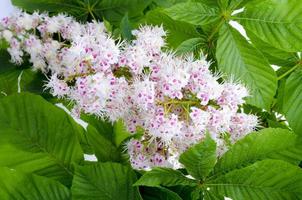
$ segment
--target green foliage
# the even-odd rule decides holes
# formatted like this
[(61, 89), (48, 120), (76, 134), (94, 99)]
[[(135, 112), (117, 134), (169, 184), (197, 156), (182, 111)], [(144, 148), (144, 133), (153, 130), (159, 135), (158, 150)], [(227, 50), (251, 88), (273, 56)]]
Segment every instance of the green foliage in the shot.
[(290, 125), (297, 134), (302, 135), (302, 125), (301, 121), (302, 113), (302, 71), (300, 70), (296, 70), (298, 71), (293, 72), (286, 81), (284, 90), (283, 103), (283, 111)]
[(160, 186), (158, 185), (167, 186), (185, 185), (192, 186), (196, 186), (197, 182), (184, 176), (180, 171), (178, 171), (168, 168), (156, 168), (154, 169), (148, 173), (144, 174), (135, 184), (135, 185), (148, 186)]
[(275, 73), (263, 55), (255, 48), (244, 39), (238, 32), (228, 25), (224, 25), (221, 29), (217, 45), (217, 50), (216, 55), (219, 69), (224, 72), (233, 76), (234, 76), (235, 80), (240, 80), (245, 83), (250, 90), (251, 96), (247, 100), (250, 104), (267, 109), (268, 110), (273, 100), (273, 97), (276, 91), (277, 87), (277, 78)]
[(68, 189), (64, 186), (58, 182), (47, 178), (38, 176), (36, 175), (32, 175), (26, 174), (18, 170), (11, 169), (3, 167), (1, 167), (0, 180), (0, 198), (3, 200), (19, 199), (42, 200), (48, 200), (52, 199), (61, 200), (70, 200), (70, 193)]
[(187, 170), (194, 178), (198, 179), (202, 179), (206, 177), (209, 174), (216, 162), (216, 144), (214, 140), (213, 141), (209, 135), (202, 142), (198, 144), (197, 144), (190, 148), (184, 153), (181, 155), (179, 161), (184, 165)]
[(42, 94), (43, 88), (42, 90), (43, 82), (43, 76), (40, 72), (36, 72), (32, 71), (32, 69), (13, 65), (13, 64), (9, 62), (10, 58), (10, 57), (6, 51), (2, 50), (0, 50), (0, 93), (1, 91), (0, 97), (2, 97), (11, 94), (16, 93), (19, 91), (27, 91), (34, 92), (38, 94)]
[[(180, 172), (158, 168), (146, 173), (137, 181), (135, 185), (141, 185), (153, 187), (179, 185), (184, 186), (186, 185), (196, 189), (191, 190), (191, 199), (207, 199), (212, 200), (221, 199), (225, 196), (235, 199), (298, 199), (302, 198), (302, 171), (298, 166), (302, 154), (301, 139), (296, 135), (288, 130), (280, 129), (263, 129), (262, 131), (256, 132), (251, 134), (239, 141), (226, 153), (220, 158), (214, 167), (215, 162), (210, 165), (211, 161), (205, 162), (213, 156), (210, 150), (212, 145), (213, 140), (208, 139), (183, 153), (180, 160), (184, 165), (189, 174), (197, 178), (195, 183), (191, 178), (189, 183)], [(183, 157), (194, 158), (184, 164)], [(198, 164), (202, 160), (207, 165)], [(203, 175), (195, 176), (198, 171)], [(209, 174), (203, 172), (208, 172), (214, 170)], [(208, 146), (207, 148), (201, 148)]]
[[(218, 8), (214, 8), (210, 7), (205, 4), (194, 2), (188, 2), (184, 3), (180, 3), (166, 9), (166, 12), (172, 19), (186, 22), (195, 25), (205, 25), (217, 21), (219, 18), (218, 12)], [(183, 10), (188, 10), (191, 12), (183, 12)]]
[(252, 32), (258, 37), (264, 41), (278, 48), (291, 52), (300, 51), (302, 47), (302, 36), (300, 33), (302, 29), (302, 4), (300, 0), (281, 1), (279, 0), (259, 0), (257, 1), (252, 1), (245, 6), (245, 11), (239, 15), (234, 18), (237, 19), (243, 24), (245, 28)]
[(14, 169), (49, 177), (68, 185), (71, 181), (73, 173), (71, 163), (81, 163), (83, 159), (83, 154), (78, 139), (79, 130), (77, 124), (62, 110), (50, 104), (38, 96), (26, 93), (22, 93), (2, 98), (0, 102), (0, 166), (5, 166)]
[(133, 187), (132, 185), (136, 180), (136, 176), (134, 172), (130, 168), (117, 163), (100, 163), (87, 166), (76, 166), (74, 180), (73, 178), (72, 192), (72, 196), (74, 200), (89, 199), (107, 200), (111, 199), (114, 200), (118, 199), (123, 200), (134, 200), (141, 199), (139, 192), (137, 187)]

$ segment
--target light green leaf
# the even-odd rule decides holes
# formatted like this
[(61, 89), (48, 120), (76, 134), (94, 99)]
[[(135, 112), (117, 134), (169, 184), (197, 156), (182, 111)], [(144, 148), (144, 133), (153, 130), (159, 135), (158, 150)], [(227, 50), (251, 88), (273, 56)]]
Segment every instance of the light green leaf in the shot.
[(217, 44), (217, 48), (216, 55), (219, 69), (223, 72), (227, 73), (229, 76), (233, 76), (235, 80), (239, 80), (246, 84), (246, 85), (250, 91), (251, 96), (247, 98), (247, 103), (251, 104), (255, 106), (269, 110), (271, 104), (277, 88), (277, 79), (276, 75), (274, 71), (270, 66), (268, 62), (263, 55), (259, 51), (246, 41), (244, 37), (234, 29), (228, 25), (224, 25), (220, 30), (219, 35), (220, 35)]
[(55, 181), (47, 178), (34, 175), (30, 175), (22, 173), (22, 172), (7, 168), (1, 167), (0, 180), (0, 200), (22, 199), (27, 200), (48, 200), (52, 199), (57, 200), (70, 200), (70, 195), (69, 191), (66, 187)]
[(150, 171), (145, 173), (134, 185), (139, 186), (148, 186), (152, 187), (161, 186), (168, 186), (166, 187), (173, 186), (182, 185), (186, 186), (187, 185), (192, 186), (196, 186), (198, 182), (196, 180), (190, 179), (186, 177), (179, 171), (168, 168), (155, 168)]
[(130, 168), (117, 163), (100, 163), (98, 164), (93, 164), (86, 166), (76, 166), (75, 173), (72, 186), (72, 196), (74, 200), (85, 200), (89, 199), (91, 200), (95, 199), (100, 200), (132, 200), (141, 199), (139, 192), (137, 187), (132, 186), (136, 180), (136, 176), (134, 172)]
[(184, 41), (191, 38), (195, 38), (200, 36), (193, 25), (184, 22), (176, 21), (172, 19), (161, 11), (161, 10), (160, 11), (159, 9), (148, 12), (143, 23), (151, 24), (156, 25), (163, 25), (164, 28), (167, 32), (167, 42), (169, 46), (175, 49), (176, 48)]
[(302, 71), (299, 69), (292, 73), (286, 81), (284, 90), (283, 103), (283, 111), (290, 126), (297, 134), (302, 135), (302, 121), (301, 123), (302, 115)]
[(204, 186), (209, 192), (229, 197), (234, 200), (249, 199), (274, 200), (282, 200), (301, 199), (302, 195), (302, 169), (284, 161), (278, 160), (269, 160), (269, 159), (254, 163), (253, 165), (240, 169), (236, 169), (222, 176), (209, 180)]
[(128, 138), (132, 136), (131, 135), (127, 130), (123, 121), (122, 120), (118, 120), (118, 121), (114, 123), (113, 130), (113, 141), (116, 146), (119, 147), (122, 143), (124, 141)]
[(224, 173), (232, 170), (244, 167), (253, 163), (260, 160), (267, 159), (274, 159), (283, 160), (289, 162), (293, 164), (298, 165), (302, 158), (302, 146), (301, 144), (302, 140), (297, 137), (297, 135), (288, 130), (284, 129), (277, 128), (275, 129), (271, 128), (267, 128), (260, 131), (251, 133), (241, 140), (240, 140), (233, 145), (230, 150), (223, 155), (218, 161), (214, 169), (214, 174), (220, 173)]
[(184, 3), (180, 3), (173, 6), (165, 10), (168, 16), (175, 20), (182, 21), (195, 25), (204, 25), (212, 23), (218, 20), (219, 18), (219, 12), (218, 8), (214, 8), (210, 7), (205, 4), (196, 2), (188, 2)]
[(62, 110), (54, 106), (38, 96), (27, 93), (21, 93), (0, 99), (0, 166), (7, 166), (7, 167), (27, 172), (31, 172), (58, 180), (65, 184), (70, 184), (73, 173), (71, 167), (72, 163), (80, 163), (83, 159), (83, 153), (77, 137), (79, 133), (78, 125)]
[(207, 136), (202, 142), (193, 146), (181, 155), (179, 160), (185, 167), (189, 174), (196, 178), (197, 179), (203, 179), (212, 171), (214, 166), (216, 162), (216, 145), (215, 141), (210, 138), (210, 136)]
[(120, 28), (122, 37), (123, 38), (129, 41), (131, 40), (133, 36), (132, 37), (131, 29), (132, 31), (132, 26), (130, 22), (128, 16), (128, 12), (122, 19), (120, 24)]
[(193, 38), (186, 40), (179, 45), (176, 50), (176, 52), (178, 55), (190, 53), (194, 53), (202, 50), (201, 49), (202, 44), (205, 40), (205, 38), (198, 37), (200, 38)]
[(262, 52), (265, 57), (267, 58), (270, 63), (279, 66), (294, 66), (299, 60), (298, 56), (293, 52), (287, 52), (280, 49), (278, 49), (274, 47), (268, 43), (265, 42), (259, 38), (254, 34), (251, 31), (247, 30), (247, 34), (250, 39), (252, 43), (258, 50)]
[(239, 20), (245, 28), (252, 32), (258, 37), (270, 44), (280, 49), (292, 52), (299, 51), (302, 49), (302, 2), (299, 0), (260, 0), (256, 1), (253, 1), (246, 5), (244, 12), (240, 13), (238, 17), (234, 18)]

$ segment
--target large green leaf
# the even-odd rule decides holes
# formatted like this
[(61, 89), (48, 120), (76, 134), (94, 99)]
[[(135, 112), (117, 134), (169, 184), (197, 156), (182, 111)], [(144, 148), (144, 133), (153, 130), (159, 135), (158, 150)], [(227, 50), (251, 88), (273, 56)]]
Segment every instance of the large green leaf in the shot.
[(139, 192), (137, 187), (132, 186), (136, 180), (136, 176), (134, 172), (130, 168), (117, 163), (101, 163), (85, 166), (76, 166), (74, 180), (73, 178), (72, 192), (72, 196), (74, 200), (85, 200), (89, 199), (91, 200), (95, 199), (102, 200), (132, 200), (141, 199)]
[(210, 138), (210, 136), (207, 136), (202, 142), (193, 146), (181, 155), (179, 160), (185, 167), (189, 174), (196, 178), (197, 179), (203, 179), (212, 171), (214, 166), (216, 162), (216, 145), (215, 141)]
[(190, 179), (186, 177), (179, 171), (168, 168), (155, 168), (150, 171), (145, 173), (135, 184), (137, 186), (148, 186), (152, 187), (159, 186), (171, 186), (184, 185), (184, 186), (188, 185), (192, 186), (196, 186), (198, 182), (196, 180)]
[(245, 28), (252, 32), (258, 37), (270, 44), (278, 48), (293, 52), (296, 51), (300, 51), (302, 48), (302, 4), (301, 0), (260, 0), (256, 1), (253, 1), (246, 5), (245, 10), (237, 17), (234, 19), (239, 19)]
[(258, 50), (262, 52), (265, 57), (267, 58), (270, 63), (279, 66), (294, 66), (299, 60), (299, 59), (296, 53), (292, 52), (287, 52), (280, 49), (278, 49), (274, 47), (273, 46), (257, 37), (255, 34), (248, 30), (246, 32), (252, 43)]
[(37, 174), (59, 180), (65, 184), (69, 184), (73, 174), (71, 167), (71, 163), (80, 163), (83, 159), (83, 154), (77, 136), (79, 129), (78, 125), (64, 111), (49, 103), (40, 97), (29, 93), (22, 93), (2, 98), (0, 101), (0, 166), (6, 166), (15, 169), (19, 169), (26, 172), (33, 172)]
[(257, 161), (270, 158), (271, 159), (277, 159), (286, 161), (296, 165), (302, 160), (302, 146), (301, 144), (302, 140), (295, 134), (285, 129), (278, 129), (269, 128), (256, 132), (250, 133), (244, 138), (233, 145), (230, 150), (223, 155), (218, 161), (214, 169), (214, 174), (228, 172), (228, 171), (244, 167), (253, 163)]
[(218, 8), (214, 8), (210, 7), (205, 4), (196, 2), (188, 2), (184, 3), (180, 3), (166, 9), (165, 11), (172, 19), (186, 22), (195, 25), (204, 25), (215, 22), (219, 19), (219, 12)]
[(277, 80), (276, 75), (274, 71), (270, 66), (268, 62), (262, 54), (255, 48), (245, 40), (245, 39), (239, 32), (228, 25), (224, 25), (220, 30), (216, 54), (219, 69), (222, 71), (235, 78), (235, 80), (239, 80), (246, 84), (251, 93), (251, 97), (247, 98), (247, 102), (258, 107), (263, 108), (269, 110), (271, 104), (276, 91), (277, 85)]
[(147, 13), (144, 22), (148, 24), (159, 25), (163, 25), (164, 28), (167, 32), (167, 42), (169, 46), (175, 49), (176, 48), (184, 41), (188, 39), (193, 38), (199, 37), (199, 35), (194, 26), (190, 24), (184, 22), (176, 21), (172, 19), (161, 11), (161, 10), (157, 9)]
[(9, 54), (6, 51), (2, 50), (0, 52), (0, 97), (2, 97), (11, 94), (23, 91), (27, 91), (34, 92), (40, 94), (42, 93), (43, 89), (43, 77), (44, 77), (41, 73), (32, 71), (32, 70), (28, 68), (24, 68), (23, 66), (16, 66), (9, 62), (10, 58)]
[(0, 180), (0, 199), (3, 200), (21, 199), (28, 200), (70, 200), (70, 192), (66, 187), (55, 181), (47, 178), (34, 175), (29, 175), (12, 169), (6, 168), (1, 167)]
[(299, 69), (292, 73), (286, 81), (284, 90), (283, 101), (283, 111), (290, 126), (297, 134), (302, 135), (302, 121), (301, 123), (302, 115), (302, 71)]
[(232, 198), (234, 200), (250, 199), (273, 200), (284, 200), (301, 199), (302, 195), (302, 169), (284, 161), (278, 160), (272, 160), (268, 159), (254, 163), (253, 165), (240, 169), (236, 169), (222, 176), (209, 180), (204, 186), (210, 193), (218, 194)]

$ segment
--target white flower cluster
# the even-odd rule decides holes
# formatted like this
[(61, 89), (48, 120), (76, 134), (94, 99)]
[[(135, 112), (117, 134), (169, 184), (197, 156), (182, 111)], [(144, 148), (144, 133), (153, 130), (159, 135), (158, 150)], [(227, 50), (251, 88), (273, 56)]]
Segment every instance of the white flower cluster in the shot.
[(208, 132), (217, 143), (219, 156), (225, 151), (228, 146), (255, 129), (257, 122), (257, 117), (239, 111), (239, 107), (244, 103), (244, 97), (248, 96), (248, 91), (243, 85), (236, 84), (231, 81), (222, 83), (217, 80), (221, 77), (212, 74), (209, 70), (209, 63), (204, 60), (194, 60), (189, 57), (177, 57), (172, 53), (163, 51), (165, 32), (162, 27), (144, 26), (132, 32), (136, 39), (130, 43), (114, 41), (106, 31), (103, 23), (95, 22), (83, 24), (76, 22), (73, 18), (63, 15), (50, 17), (46, 14), (35, 13), (31, 15), (20, 12), (13, 16), (5, 18), (0, 23), (0, 38), (4, 38), (11, 45), (8, 49), (13, 62), (18, 64), (22, 63), (24, 56), (28, 54), (35, 70), (36, 69), (52, 74), (46, 86), (54, 96), (68, 98), (75, 104), (73, 112), (79, 114), (83, 112), (106, 118), (113, 122), (119, 119), (123, 120), (129, 132), (134, 133), (139, 129), (144, 130), (143, 136), (139, 139), (131, 139), (127, 146), (132, 166), (137, 169), (149, 169), (155, 166), (162, 166), (176, 168), (182, 167), (178, 161), (179, 155), (191, 146), (203, 140)]

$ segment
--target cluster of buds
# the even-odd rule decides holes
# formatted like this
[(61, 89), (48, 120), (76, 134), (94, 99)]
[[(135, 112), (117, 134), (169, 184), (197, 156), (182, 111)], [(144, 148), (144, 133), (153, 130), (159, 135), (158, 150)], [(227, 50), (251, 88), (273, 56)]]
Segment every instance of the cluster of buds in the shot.
[(8, 50), (14, 63), (21, 64), (25, 55), (29, 56), (34, 69), (38, 70), (51, 75), (46, 86), (55, 97), (66, 98), (73, 102), (73, 113), (78, 116), (82, 112), (105, 118), (113, 122), (122, 119), (129, 132), (134, 134), (139, 130), (143, 130), (143, 134), (140, 139), (132, 139), (127, 144), (131, 165), (136, 169), (149, 169), (155, 166), (178, 168), (182, 167), (178, 161), (179, 156), (191, 146), (202, 141), (208, 133), (216, 142), (218, 147), (217, 154), (222, 155), (230, 145), (254, 130), (257, 125), (257, 116), (243, 113), (240, 108), (248, 94), (247, 89), (242, 85), (233, 81), (222, 81), (219, 75), (211, 73), (208, 62), (204, 59), (196, 60), (189, 56), (183, 57), (176, 56), (173, 52), (164, 51), (166, 33), (161, 26), (143, 26), (133, 32), (135, 39), (130, 42), (115, 41), (106, 30), (104, 24), (96, 21), (84, 24), (77, 23), (72, 17), (61, 15), (51, 17), (46, 14), (33, 13), (32, 15), (23, 12), (19, 12), (12, 16), (2, 19), (0, 26), (0, 37), (6, 40), (9, 44)]

